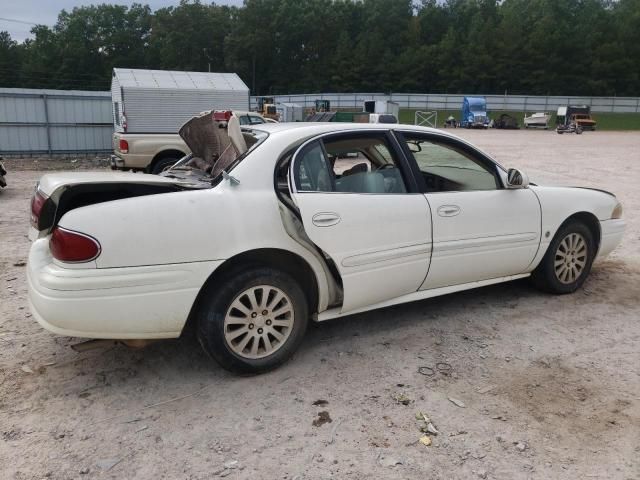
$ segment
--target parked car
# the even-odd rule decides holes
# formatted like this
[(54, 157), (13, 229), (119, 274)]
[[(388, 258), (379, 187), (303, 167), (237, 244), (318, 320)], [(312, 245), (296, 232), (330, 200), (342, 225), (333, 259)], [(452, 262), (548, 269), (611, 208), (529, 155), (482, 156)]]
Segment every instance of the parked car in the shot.
[[(157, 174), (167, 169), (191, 151), (177, 133), (121, 133), (116, 131), (113, 135), (113, 145), (114, 153), (111, 157), (111, 169), (124, 169)], [(274, 120), (266, 119), (257, 112), (235, 111), (241, 125), (255, 125), (274, 122)]]
[[(595, 260), (609, 254), (619, 244), (625, 227), (621, 205), (614, 195), (597, 189), (541, 186), (530, 183), (524, 171), (505, 168), (474, 146), (446, 132), (422, 127), (393, 124), (264, 124), (240, 130), (236, 117), (211, 121), (211, 115), (194, 119), (180, 130), (193, 154), (160, 176), (119, 172), (62, 172), (43, 175), (32, 199), (32, 243), (28, 264), (29, 300), (34, 317), (45, 328), (57, 334), (88, 338), (131, 339), (173, 338), (194, 329), (204, 349), (227, 370), (258, 373), (275, 367), (287, 360), (300, 345), (309, 321), (320, 321), (530, 276), (535, 286), (556, 294), (572, 293), (583, 284)], [(204, 169), (189, 167), (197, 157)]]

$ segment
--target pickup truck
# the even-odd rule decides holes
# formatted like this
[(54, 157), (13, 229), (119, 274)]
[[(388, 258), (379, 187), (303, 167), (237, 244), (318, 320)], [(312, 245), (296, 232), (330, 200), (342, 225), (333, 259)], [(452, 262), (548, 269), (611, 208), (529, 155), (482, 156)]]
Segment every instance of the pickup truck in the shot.
[[(190, 153), (190, 149), (178, 134), (154, 133), (126, 133), (114, 132), (112, 139), (114, 153), (111, 157), (111, 169), (116, 170), (124, 170), (143, 171), (149, 173), (158, 174), (174, 164), (183, 157)], [(256, 112), (239, 112), (234, 112), (239, 119), (241, 125), (255, 125), (274, 121), (266, 119)]]

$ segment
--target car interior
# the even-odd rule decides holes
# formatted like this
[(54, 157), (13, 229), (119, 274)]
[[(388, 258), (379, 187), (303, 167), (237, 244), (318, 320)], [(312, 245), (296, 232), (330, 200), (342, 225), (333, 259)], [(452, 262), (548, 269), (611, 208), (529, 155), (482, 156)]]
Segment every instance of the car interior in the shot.
[(406, 189), (402, 174), (394, 161), (393, 157), (383, 138), (377, 137), (361, 137), (343, 138), (312, 143), (303, 153), (297, 169), (297, 183), (299, 191), (313, 191), (378, 194), (391, 193), (406, 193)]

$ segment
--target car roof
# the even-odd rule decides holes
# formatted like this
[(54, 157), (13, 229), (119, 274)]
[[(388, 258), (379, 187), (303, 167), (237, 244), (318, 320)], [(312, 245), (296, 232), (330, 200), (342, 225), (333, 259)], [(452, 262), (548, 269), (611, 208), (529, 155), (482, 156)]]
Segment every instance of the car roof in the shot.
[[(272, 140), (280, 139), (284, 143), (317, 136), (329, 133), (352, 132), (361, 130), (364, 131), (376, 131), (374, 130), (387, 131), (394, 130), (427, 133), (443, 138), (449, 138), (465, 144), (476, 150), (479, 149), (466, 140), (444, 130), (407, 124), (354, 123), (340, 122), (283, 122), (281, 123), (267, 123), (242, 127), (243, 129), (254, 130), (268, 133)], [(485, 152), (483, 154), (497, 164), (500, 168), (504, 169), (497, 160)]]
[(248, 128), (264, 131), (272, 135), (295, 132), (301, 136), (311, 136), (319, 134), (346, 131), (369, 130), (403, 130), (422, 131), (426, 133), (432, 133), (454, 137), (453, 135), (436, 129), (405, 124), (384, 124), (362, 123), (332, 122), (280, 122), (282, 123), (262, 124), (245, 128)]

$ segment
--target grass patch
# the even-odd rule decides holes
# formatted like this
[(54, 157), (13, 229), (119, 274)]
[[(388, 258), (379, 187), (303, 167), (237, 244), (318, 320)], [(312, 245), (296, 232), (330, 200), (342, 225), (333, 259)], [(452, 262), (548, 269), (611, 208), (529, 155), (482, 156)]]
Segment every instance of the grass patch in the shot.
[[(595, 113), (591, 116), (597, 121), (597, 130), (640, 130), (640, 113)], [(505, 113), (510, 115), (516, 118), (520, 126), (523, 127), (523, 123), (524, 113), (511, 111), (489, 111), (489, 118), (496, 118)], [(401, 109), (399, 116), (400, 123), (409, 124), (414, 124), (416, 110), (405, 109)], [(438, 127), (442, 127), (445, 120), (451, 115), (460, 120), (461, 111), (441, 110), (438, 113)], [(555, 126), (555, 112), (552, 112), (552, 117), (549, 124), (551, 128)]]

